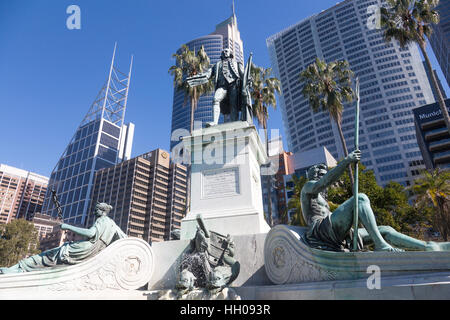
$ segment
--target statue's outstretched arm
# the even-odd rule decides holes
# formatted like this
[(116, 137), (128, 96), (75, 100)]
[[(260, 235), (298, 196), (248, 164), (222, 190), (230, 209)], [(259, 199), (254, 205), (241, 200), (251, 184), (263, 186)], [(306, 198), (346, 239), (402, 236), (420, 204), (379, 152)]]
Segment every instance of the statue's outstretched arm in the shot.
[(81, 236), (88, 237), (86, 238), (91, 238), (95, 236), (96, 232), (96, 228), (94, 226), (88, 229), (76, 227), (71, 225), (65, 224), (61, 224), (61, 229), (64, 230), (69, 230)]
[(211, 77), (211, 76), (213, 73), (213, 68), (209, 68), (208, 70), (202, 73), (192, 76), (186, 78), (186, 81), (190, 87), (193, 87), (201, 85), (207, 83)]
[(307, 193), (311, 193), (316, 194), (322, 191), (332, 184), (336, 182), (345, 171), (348, 165), (354, 162), (358, 162), (360, 160), (361, 154), (360, 150), (356, 150), (351, 153), (345, 158), (335, 167), (329, 171), (318, 181), (312, 184), (305, 185)]

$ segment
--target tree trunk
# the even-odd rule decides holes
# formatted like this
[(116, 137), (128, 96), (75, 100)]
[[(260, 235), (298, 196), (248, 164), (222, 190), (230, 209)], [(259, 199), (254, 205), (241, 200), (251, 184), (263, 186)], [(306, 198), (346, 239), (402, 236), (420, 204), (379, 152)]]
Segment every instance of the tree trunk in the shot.
[(437, 198), (437, 202), (439, 214), (440, 216), (437, 222), (439, 227), (438, 229), (442, 236), (444, 241), (446, 242), (448, 241), (448, 237), (449, 223), (447, 213), (445, 209), (445, 204), (444, 199), (440, 198)]
[[(195, 99), (193, 98), (192, 97), (190, 102), (191, 104), (191, 108), (190, 112), (191, 110), (190, 125), (190, 133), (192, 136), (192, 133), (194, 129), (194, 119), (195, 103)], [(195, 91), (195, 88), (194, 89)]]
[[(192, 155), (190, 159), (186, 166), (187, 171), (186, 188), (186, 213), (187, 215), (190, 211), (190, 207), (191, 189), (191, 167)], [(195, 99), (191, 98), (191, 109), (190, 130), (191, 136), (194, 130), (194, 115)], [(186, 148), (184, 151), (186, 152)]]
[[(338, 122), (336, 122), (338, 128), (339, 134), (343, 148), (345, 157), (349, 156), (348, 155), (348, 152), (345, 139), (343, 134), (341, 124)], [(349, 176), (352, 189), (353, 191), (354, 179), (352, 169), (350, 164), (349, 163), (348, 170)]]
[(419, 42), (419, 46), (424, 57), (432, 82), (432, 84), (436, 91), (438, 96), (438, 101), (445, 123), (445, 124), (450, 135), (450, 118), (445, 103), (442, 93), (439, 88), (437, 80), (433, 71), (431, 63), (428, 56), (426, 52), (426, 43), (424, 42)]
[[(266, 184), (268, 196), (268, 223), (270, 227), (273, 227), (272, 207), (271, 188), (271, 175), (267, 175), (266, 178)], [(266, 144), (266, 149), (267, 157), (269, 157), (269, 147), (268, 134), (266, 126), (264, 128)]]

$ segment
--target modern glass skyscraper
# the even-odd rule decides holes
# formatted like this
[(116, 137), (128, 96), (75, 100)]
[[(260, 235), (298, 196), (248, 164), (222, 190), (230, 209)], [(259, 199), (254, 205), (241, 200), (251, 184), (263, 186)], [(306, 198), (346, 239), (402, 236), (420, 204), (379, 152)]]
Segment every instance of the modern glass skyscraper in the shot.
[[(302, 84), (299, 80), (299, 74), (318, 57), (330, 61), (346, 59), (360, 80), (360, 148), (362, 152), (362, 162), (367, 168), (374, 170), (377, 182), (384, 186), (391, 180), (410, 186), (418, 169), (424, 168), (422, 158), (415, 135), (413, 108), (433, 102), (434, 99), (418, 48), (415, 44), (401, 50), (397, 41), (386, 43), (376, 22), (374, 11), (383, 2), (379, 0), (346, 0), (327, 10), (303, 20), (268, 38), (267, 44), (274, 71), (281, 81), (283, 93), (280, 98), (283, 124), (290, 152), (298, 153), (325, 146), (337, 160), (344, 156), (337, 128), (328, 113), (313, 113), (308, 102), (301, 93)], [(348, 149), (352, 150), (354, 146), (354, 129), (355, 103), (344, 105), (342, 126)]]
[(119, 162), (130, 158), (134, 129), (134, 124), (130, 123), (126, 125), (123, 123), (125, 114), (132, 63), (128, 74), (121, 73), (114, 65), (115, 48), (108, 77), (105, 86), (103, 87), (60, 158), (50, 177), (49, 185), (45, 198), (42, 213), (56, 217), (58, 212), (52, 201), (52, 190), (55, 190), (62, 209), (64, 222), (84, 225), (87, 219), (90, 198), (95, 172), (100, 169), (112, 166)]
[(450, 0), (441, 0), (436, 8), (440, 15), (440, 23), (436, 25), (432, 25), (433, 27), (433, 32), (430, 38), (430, 43), (433, 50), (438, 61), (449, 86), (450, 86)]
[[(233, 11), (232, 16), (216, 26), (215, 31), (208, 35), (198, 38), (186, 43), (190, 50), (197, 52), (203, 44), (203, 46), (210, 60), (211, 65), (215, 64), (220, 58), (223, 49), (228, 48), (232, 50), (236, 59), (242, 63), (244, 62), (243, 49), (243, 43), (240, 38), (240, 34), (238, 29), (236, 16)], [(185, 102), (184, 93), (180, 92), (175, 89), (174, 90), (172, 118), (171, 133), (178, 129), (184, 129), (189, 131), (190, 127), (190, 105), (189, 101)], [(200, 97), (197, 108), (194, 114), (194, 121), (202, 122), (202, 124), (213, 121), (212, 107), (213, 101), (213, 93)], [(176, 140), (170, 143), (170, 150), (180, 141)], [(219, 123), (224, 121), (221, 116)]]

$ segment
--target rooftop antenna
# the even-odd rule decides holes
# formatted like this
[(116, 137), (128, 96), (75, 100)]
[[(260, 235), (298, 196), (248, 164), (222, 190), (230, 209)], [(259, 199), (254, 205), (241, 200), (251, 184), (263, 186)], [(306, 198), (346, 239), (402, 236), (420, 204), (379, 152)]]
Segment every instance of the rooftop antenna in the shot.
[(235, 4), (234, 0), (232, 0), (232, 35), (231, 33), (232, 48), (233, 56), (236, 57), (235, 44), (234, 40), (235, 27), (236, 23), (235, 8)]

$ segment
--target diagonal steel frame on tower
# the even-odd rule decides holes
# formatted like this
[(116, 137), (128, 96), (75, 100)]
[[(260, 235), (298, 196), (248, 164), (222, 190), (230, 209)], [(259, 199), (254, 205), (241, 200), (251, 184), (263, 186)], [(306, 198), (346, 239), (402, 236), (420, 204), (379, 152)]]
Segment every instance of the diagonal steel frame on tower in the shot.
[[(76, 135), (80, 128), (93, 121), (103, 119), (121, 128), (123, 127), (128, 97), (129, 87), (133, 62), (133, 55), (131, 58), (128, 74), (121, 72), (115, 65), (115, 56), (117, 47), (117, 43), (115, 43), (107, 80), (97, 96), (69, 142), (67, 146), (54, 167), (52, 172), (46, 197), (46, 201), (50, 201), (49, 192), (53, 187), (57, 192), (57, 196), (61, 195), (60, 188), (56, 188), (59, 181), (54, 180), (55, 173), (61, 165), (61, 162), (67, 155), (69, 147), (76, 139)], [(89, 195), (95, 172), (92, 170), (89, 179), (89, 186), (87, 194)], [(97, 158), (98, 147), (100, 139), (100, 135), (98, 135), (95, 153), (95, 158)], [(53, 205), (48, 205), (48, 213), (53, 210)], [(121, 141), (123, 133), (121, 129), (119, 141)], [(43, 213), (47, 211), (44, 202)], [(85, 214), (88, 207), (86, 203), (84, 210)], [(116, 163), (119, 159), (119, 153), (116, 157)], [(92, 166), (95, 167), (95, 160)]]
[[(123, 125), (126, 109), (130, 81), (133, 62), (133, 55), (131, 58), (128, 75), (122, 72), (114, 65), (117, 43), (115, 43), (112, 59), (108, 76), (105, 84), (99, 92), (96, 98), (92, 104), (88, 112), (83, 119), (77, 129), (94, 120), (100, 120), (102, 117), (120, 127)], [(76, 134), (76, 130), (53, 170), (54, 172), (57, 167), (59, 162), (65, 155), (70, 144), (75, 140)]]
[(80, 125), (81, 126), (94, 120), (104, 118), (118, 126), (122, 126), (125, 114), (128, 95), (129, 84), (130, 80), (133, 61), (133, 55), (131, 58), (129, 73), (127, 74), (120, 71), (114, 64), (116, 48), (116, 43), (114, 50), (108, 78), (105, 84), (97, 96), (97, 97)]

